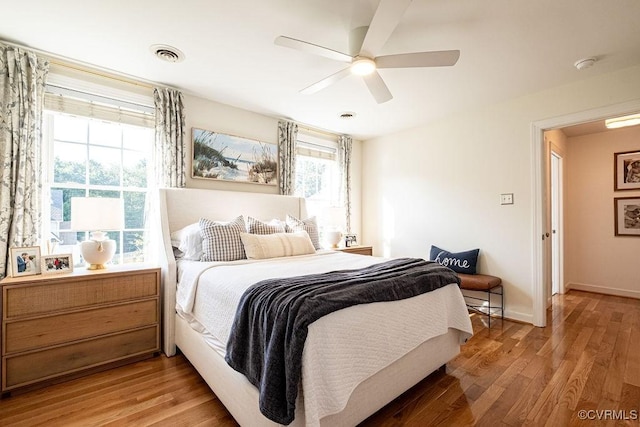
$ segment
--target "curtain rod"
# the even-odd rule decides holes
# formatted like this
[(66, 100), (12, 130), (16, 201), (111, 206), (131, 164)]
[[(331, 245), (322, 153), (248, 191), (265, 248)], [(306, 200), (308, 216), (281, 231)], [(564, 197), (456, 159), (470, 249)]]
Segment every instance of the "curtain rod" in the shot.
[(153, 84), (149, 82), (142, 80), (123, 74), (114, 72), (110, 70), (105, 70), (91, 67), (81, 63), (77, 64), (73, 62), (67, 62), (67, 60), (60, 60), (54, 57), (48, 57), (50, 63), (54, 65), (92, 75), (103, 78), (105, 78), (123, 83), (151, 89), (158, 86), (162, 86), (164, 85)]
[(0, 42), (13, 47), (30, 51), (43, 56), (52, 64), (65, 68), (117, 81), (124, 83), (151, 89), (161, 86), (166, 87), (170, 87), (119, 72), (90, 64), (38, 49), (26, 46), (0, 39)]
[(300, 129), (305, 131), (333, 137), (337, 138), (338, 137), (343, 134), (336, 133), (333, 133), (333, 132), (321, 129), (313, 128), (303, 125), (302, 125), (298, 123), (298, 127), (299, 131)]

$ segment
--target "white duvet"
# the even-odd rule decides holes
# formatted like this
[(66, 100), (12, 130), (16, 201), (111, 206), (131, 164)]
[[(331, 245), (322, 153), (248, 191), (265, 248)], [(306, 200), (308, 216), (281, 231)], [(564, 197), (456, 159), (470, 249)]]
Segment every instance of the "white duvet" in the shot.
[[(473, 334), (465, 303), (458, 286), (453, 284), (407, 300), (358, 305), (329, 314), (310, 325), (303, 355), (302, 386), (306, 421), (308, 425), (318, 425), (321, 418), (341, 411), (345, 407), (352, 392), (360, 383), (429, 339), (447, 333), (449, 328), (461, 330), (461, 344)], [(317, 254), (255, 261), (207, 262), (179, 261), (177, 300), (177, 312), (190, 322), (192, 326), (209, 337), (208, 342), (223, 356), (239, 300), (246, 289), (258, 281), (270, 278), (287, 277), (346, 269), (360, 268), (384, 261), (386, 259), (329, 251)]]

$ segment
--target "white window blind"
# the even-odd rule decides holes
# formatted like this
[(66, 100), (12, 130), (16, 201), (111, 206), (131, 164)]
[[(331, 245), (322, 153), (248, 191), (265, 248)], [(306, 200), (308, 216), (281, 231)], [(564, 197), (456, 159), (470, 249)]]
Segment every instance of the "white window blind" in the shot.
[(337, 152), (337, 141), (331, 138), (323, 138), (301, 132), (299, 132), (297, 138), (296, 147), (296, 151), (298, 155), (325, 159), (330, 160), (336, 160)]
[(44, 106), (46, 110), (116, 122), (138, 126), (153, 128), (155, 124), (155, 111), (153, 106), (140, 104), (132, 102), (79, 91), (72, 89), (47, 84), (45, 92)]

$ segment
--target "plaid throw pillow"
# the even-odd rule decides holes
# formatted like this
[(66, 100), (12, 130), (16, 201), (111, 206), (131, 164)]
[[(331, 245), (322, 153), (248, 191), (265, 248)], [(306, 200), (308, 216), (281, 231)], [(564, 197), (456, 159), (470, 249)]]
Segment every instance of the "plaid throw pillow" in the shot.
[(211, 261), (231, 261), (246, 258), (244, 248), (240, 237), (240, 233), (246, 232), (244, 220), (241, 215), (232, 221), (228, 222), (215, 222), (207, 219), (201, 218), (199, 222), (200, 230), (203, 240), (202, 246), (203, 252), (201, 260), (206, 262)]
[(264, 235), (278, 233), (284, 233), (286, 232), (284, 223), (278, 219), (274, 219), (268, 222), (268, 223), (260, 221), (248, 215), (248, 230), (250, 234), (255, 234)]
[(315, 216), (302, 220), (296, 218), (290, 215), (287, 215), (286, 220), (286, 224), (287, 232), (303, 231), (307, 232), (312, 242), (315, 249), (318, 250), (322, 248), (319, 242), (318, 228)]

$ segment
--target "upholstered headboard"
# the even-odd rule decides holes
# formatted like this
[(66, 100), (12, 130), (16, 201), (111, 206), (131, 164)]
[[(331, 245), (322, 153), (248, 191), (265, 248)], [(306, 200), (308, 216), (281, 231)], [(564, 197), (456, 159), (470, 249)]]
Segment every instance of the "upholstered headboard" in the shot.
[(197, 189), (160, 189), (158, 195), (158, 213), (156, 217), (160, 223), (155, 226), (160, 230), (161, 241), (157, 245), (159, 249), (159, 260), (162, 271), (163, 319), (163, 351), (169, 356), (175, 355), (175, 312), (177, 271), (170, 238), (171, 232), (178, 230), (203, 218), (214, 220), (230, 220), (240, 215), (249, 215), (262, 220), (269, 220), (273, 218), (285, 219), (287, 213), (301, 219), (307, 216), (305, 200), (297, 197), (268, 194)]

